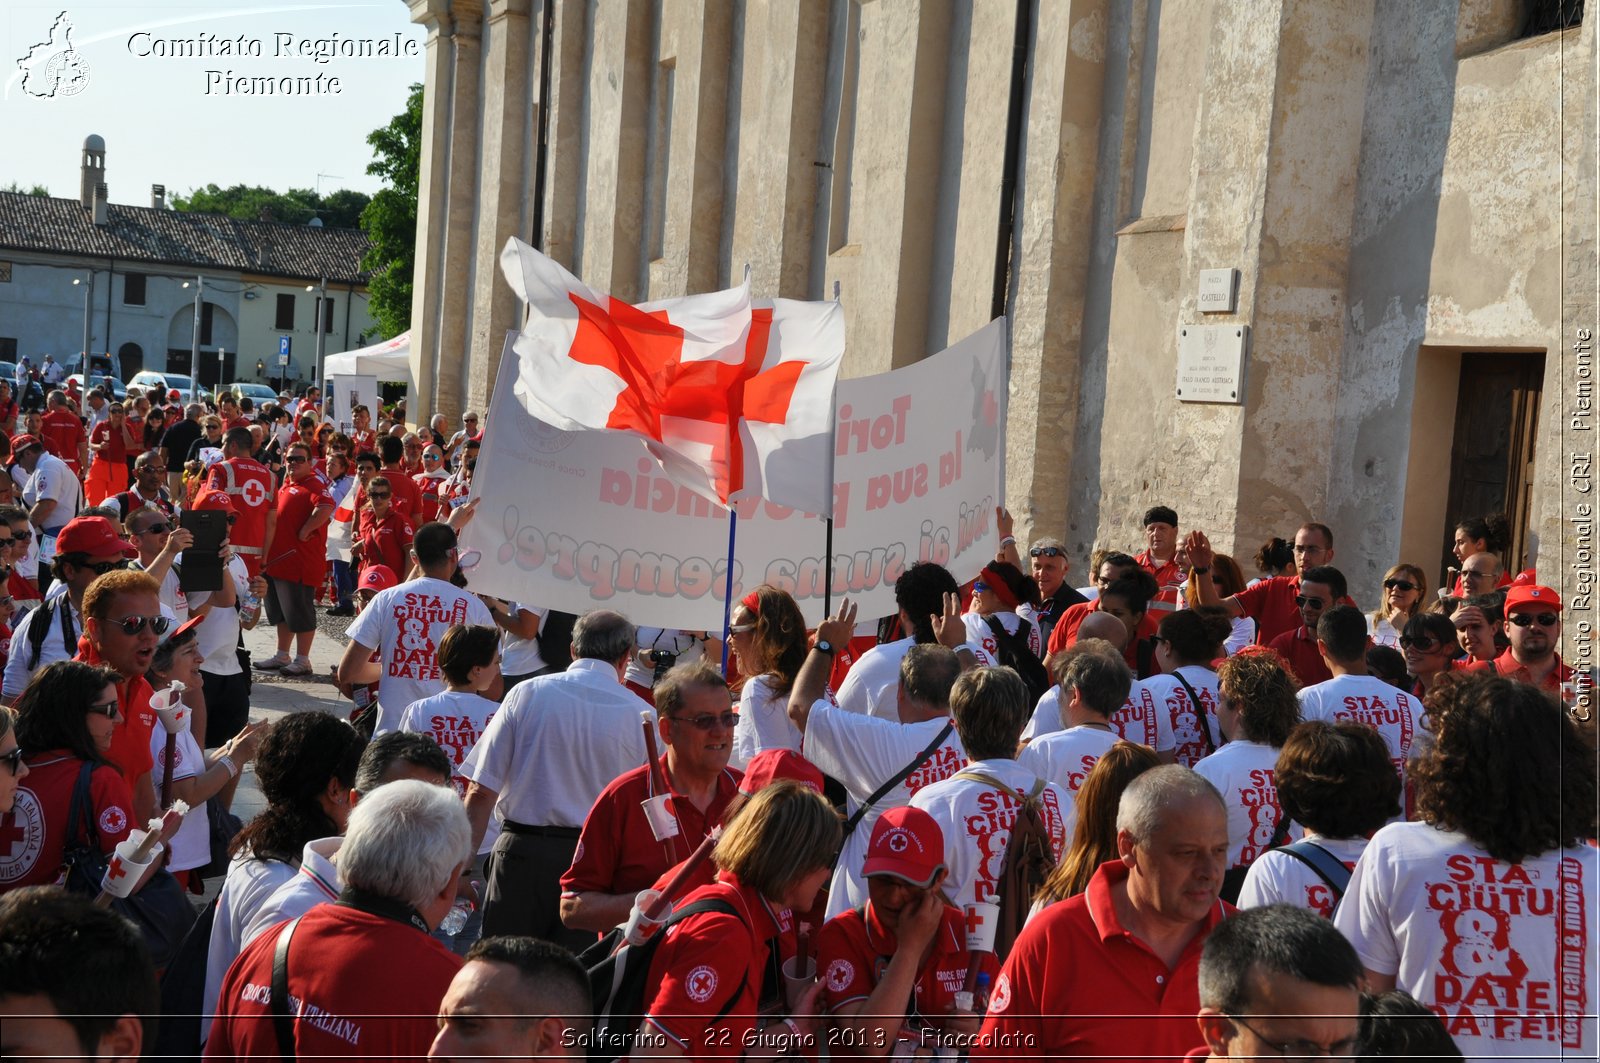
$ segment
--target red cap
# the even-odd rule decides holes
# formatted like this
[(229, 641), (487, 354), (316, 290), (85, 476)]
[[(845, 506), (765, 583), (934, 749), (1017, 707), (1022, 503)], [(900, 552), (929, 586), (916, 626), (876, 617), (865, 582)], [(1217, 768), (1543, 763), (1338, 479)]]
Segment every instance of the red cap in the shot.
[(138, 555), (137, 547), (132, 543), (121, 538), (109, 519), (97, 516), (84, 516), (75, 518), (66, 524), (57, 537), (56, 554), (81, 554), (91, 556), (108, 556), (118, 554), (131, 558)]
[(220, 511), (232, 514), (237, 512), (229, 494), (223, 490), (213, 489), (206, 489), (199, 494), (191, 508), (196, 511)]
[(923, 888), (930, 887), (940, 871), (945, 868), (945, 846), (942, 830), (930, 814), (921, 809), (907, 806), (884, 811), (874, 826), (863, 870), (863, 876), (889, 875)]
[(398, 579), (390, 567), (380, 564), (370, 565), (362, 571), (358, 584), (358, 589), (375, 592), (385, 590), (398, 585)]
[(794, 780), (820, 793), (823, 789), (823, 776), (820, 770), (799, 754), (787, 749), (767, 749), (757, 754), (750, 760), (739, 786), (739, 791), (750, 797), (772, 783), (782, 780)]
[(159, 639), (159, 645), (165, 645), (194, 632), (205, 619), (204, 615), (193, 617), (181, 624), (171, 628)]
[(12, 454), (18, 455), (28, 448), (37, 446), (42, 447), (42, 443), (38, 437), (26, 433), (21, 433), (11, 438)]
[(1544, 608), (1559, 612), (1564, 608), (1559, 595), (1554, 589), (1541, 585), (1513, 584), (1507, 591), (1502, 611), (1508, 616), (1516, 608)]

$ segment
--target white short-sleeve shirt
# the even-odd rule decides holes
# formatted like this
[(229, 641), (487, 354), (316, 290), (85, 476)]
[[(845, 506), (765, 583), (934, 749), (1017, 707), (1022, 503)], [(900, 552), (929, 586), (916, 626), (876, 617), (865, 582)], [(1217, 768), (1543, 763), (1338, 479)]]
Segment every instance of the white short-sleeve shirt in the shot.
[[(1327, 918), (1331, 917), (1338, 899), (1328, 885), (1315, 870), (1296, 857), (1275, 849), (1264, 853), (1249, 867), (1237, 906), (1242, 909), (1284, 903), (1311, 910)], [(1352, 869), (1369, 842), (1366, 838), (1332, 839), (1313, 837), (1308, 839), (1325, 849), (1348, 869)]]
[(1493, 858), (1464, 835), (1419, 822), (1391, 824), (1377, 832), (1357, 863), (1347, 894), (1333, 918), (1369, 970), (1395, 976), (1396, 985), (1439, 1014), (1466, 1059), (1544, 1058), (1595, 1059), (1600, 1048), (1595, 1013), (1600, 991), (1596, 897), (1600, 887), (1600, 851), (1586, 845), (1549, 851), (1515, 865)]
[(1398, 775), (1404, 780), (1406, 762), (1422, 720), (1423, 706), (1417, 699), (1376, 677), (1361, 675), (1342, 675), (1302, 689), (1298, 694), (1303, 719), (1330, 722), (1352, 720), (1370, 725), (1382, 736)]
[(440, 579), (421, 577), (379, 592), (349, 627), (349, 639), (377, 649), (383, 670), (380, 680), (378, 734), (397, 730), (402, 711), (411, 703), (443, 691), (445, 683), (437, 660), (437, 648), (447, 630), (454, 624), (495, 626), (489, 610), (478, 597)]
[(1156, 746), (1160, 750), (1175, 749), (1177, 763), (1192, 767), (1210, 752), (1202, 734), (1200, 719), (1178, 674), (1192, 686), (1199, 698), (1213, 747), (1222, 747), (1223, 740), (1217, 715), (1218, 693), (1217, 673), (1201, 666), (1190, 665), (1177, 668), (1176, 673), (1152, 676), (1141, 681), (1169, 738), (1162, 738), (1168, 744)]
[(1083, 724), (1044, 736), (1028, 744), (1018, 756), (1017, 762), (1040, 778), (1056, 784), (1074, 796), (1095, 764), (1120, 738), (1114, 729)]
[[(1279, 750), (1265, 744), (1236, 739), (1194, 764), (1194, 770), (1209, 781), (1220, 791), (1228, 810), (1230, 849), (1229, 867), (1247, 866), (1269, 848), (1283, 815), (1277, 794), (1274, 775)], [(1290, 840), (1297, 838), (1300, 831), (1291, 824), (1286, 837)]]
[(763, 675), (747, 679), (741, 691), (737, 708), (739, 717), (735, 730), (730, 764), (742, 771), (757, 753), (767, 749), (800, 750), (803, 736), (788, 716), (788, 693), (774, 694), (771, 677)]

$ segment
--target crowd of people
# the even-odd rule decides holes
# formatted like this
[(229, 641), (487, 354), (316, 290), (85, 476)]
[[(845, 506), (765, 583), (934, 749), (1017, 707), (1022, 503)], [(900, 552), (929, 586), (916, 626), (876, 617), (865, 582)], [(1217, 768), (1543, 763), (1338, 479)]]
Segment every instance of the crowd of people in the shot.
[[(1532, 572), (1504, 572), (1500, 521), (1467, 521), (1456, 532), (1457, 580), (1431, 597), (1422, 567), (1401, 562), (1373, 589), (1350, 587), (1322, 523), (1262, 546), (1253, 580), (1166, 505), (1145, 511), (1143, 549), (1097, 551), (1079, 588), (1060, 539), (1019, 544), (1002, 509), (998, 554), (967, 584), (934, 563), (912, 564), (895, 581), (896, 616), (862, 618), (848, 599), (812, 630), (787, 592), (765, 585), (741, 592), (725, 633), (641, 628), (609, 609), (576, 616), (475, 588), (456, 536), (471, 518), (478, 418), (408, 430), (403, 410), (355, 410), (347, 432), (326, 418), (316, 391), (257, 408), (224, 392), (214, 406), (52, 390), (44, 412), (20, 413), (0, 381), (0, 420), (12, 475), (0, 478), (6, 709), (0, 715), (0, 1050), (10, 1055), (403, 1058), (679, 1057), (1136, 1058), (1595, 1056), (1599, 881), (1592, 679), (1560, 661), (1562, 597)], [(353, 618), (333, 679), (349, 707), (250, 722), (251, 673), (308, 676), (319, 611)], [(251, 770), (267, 807), (245, 824), (229, 811), (242, 771)], [(265, 615), (278, 652), (251, 661), (241, 635)]]

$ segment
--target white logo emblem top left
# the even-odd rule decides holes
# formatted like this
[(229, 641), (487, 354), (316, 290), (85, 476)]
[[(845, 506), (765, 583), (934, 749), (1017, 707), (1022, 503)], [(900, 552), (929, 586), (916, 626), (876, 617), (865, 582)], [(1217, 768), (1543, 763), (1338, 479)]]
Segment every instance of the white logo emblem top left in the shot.
[(74, 46), (72, 38), (73, 24), (67, 12), (63, 10), (51, 25), (48, 38), (31, 45), (25, 54), (16, 61), (16, 67), (23, 71), (22, 90), (29, 95), (40, 98), (52, 98), (76, 95), (88, 86), (90, 69), (85, 58)]

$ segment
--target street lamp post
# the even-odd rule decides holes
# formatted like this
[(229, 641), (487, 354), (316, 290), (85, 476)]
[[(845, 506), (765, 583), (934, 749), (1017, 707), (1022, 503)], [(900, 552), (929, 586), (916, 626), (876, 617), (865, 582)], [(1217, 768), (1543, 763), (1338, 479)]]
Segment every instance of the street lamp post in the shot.
[(317, 342), (312, 383), (320, 389), (322, 385), (321, 371), (325, 350), (327, 303), (327, 281), (324, 275), (320, 280), (320, 286), (307, 285), (305, 290), (310, 291), (320, 288), (318, 302), (316, 308), (315, 323)]
[[(191, 362), (191, 386), (188, 402), (196, 402), (196, 396), (202, 305), (204, 286), (203, 276), (197, 276), (193, 318)], [(183, 287), (189, 287), (189, 282), (185, 281)]]
[(83, 285), (85, 289), (84, 315), (82, 349), (80, 360), (80, 371), (84, 376), (86, 385), (89, 378), (89, 369), (88, 358), (91, 340), (91, 323), (93, 292), (93, 282), (94, 272), (90, 271), (86, 280), (82, 278), (73, 278), (73, 286)]

